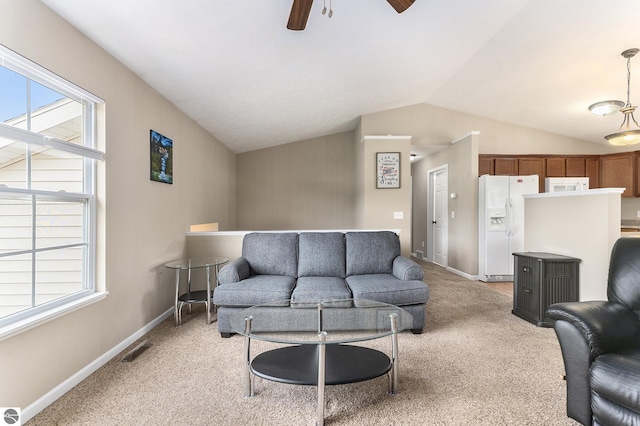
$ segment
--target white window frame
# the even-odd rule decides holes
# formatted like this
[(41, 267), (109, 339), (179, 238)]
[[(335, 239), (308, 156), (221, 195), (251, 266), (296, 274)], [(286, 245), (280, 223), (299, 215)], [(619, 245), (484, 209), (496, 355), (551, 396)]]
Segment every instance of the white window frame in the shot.
[[(69, 193), (31, 189), (11, 188), (0, 184), (0, 194), (9, 197), (21, 198), (39, 196), (61, 201), (85, 201), (85, 221), (83, 225), (87, 243), (87, 253), (83, 267), (83, 290), (5, 317), (0, 318), (0, 340), (105, 298), (108, 293), (96, 290), (96, 260), (97, 250), (96, 231), (97, 213), (96, 192), (96, 162), (104, 160), (104, 152), (96, 149), (97, 131), (97, 106), (105, 103), (102, 99), (81, 88), (5, 47), (0, 44), (0, 65), (5, 67), (82, 104), (83, 108), (83, 140), (82, 145), (71, 143), (9, 125), (0, 122), (0, 137), (19, 141), (30, 146), (44, 146), (75, 154), (84, 158), (84, 189), (82, 193)], [(38, 252), (34, 246), (25, 253)]]

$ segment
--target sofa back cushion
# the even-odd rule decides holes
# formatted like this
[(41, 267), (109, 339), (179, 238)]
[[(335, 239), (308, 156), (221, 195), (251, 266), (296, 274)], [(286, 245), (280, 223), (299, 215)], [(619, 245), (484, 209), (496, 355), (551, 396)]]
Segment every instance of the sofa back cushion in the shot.
[(242, 256), (248, 261), (253, 275), (280, 275), (293, 277), (297, 277), (298, 233), (249, 233), (243, 238)]
[(315, 276), (318, 277), (337, 277), (344, 278), (346, 266), (345, 249), (345, 238), (343, 233), (339, 232), (304, 232), (299, 234), (299, 253), (298, 276), (303, 277)]
[(393, 260), (400, 255), (400, 243), (398, 235), (390, 231), (378, 231), (374, 232), (349, 232), (345, 234), (346, 242), (346, 272), (347, 276), (367, 274), (391, 274), (393, 271)]

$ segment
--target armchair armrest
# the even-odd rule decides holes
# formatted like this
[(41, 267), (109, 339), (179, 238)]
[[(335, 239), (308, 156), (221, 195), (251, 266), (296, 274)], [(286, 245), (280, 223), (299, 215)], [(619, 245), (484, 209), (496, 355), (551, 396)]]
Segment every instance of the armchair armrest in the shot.
[(589, 348), (591, 359), (595, 359), (598, 355), (634, 346), (640, 330), (638, 318), (634, 312), (619, 303), (607, 301), (590, 301), (588, 302), (570, 302), (553, 304), (547, 308), (547, 315), (554, 320), (563, 320), (573, 325), (584, 338)]
[(241, 257), (232, 261), (225, 265), (219, 270), (218, 275), (218, 284), (225, 284), (237, 282), (249, 277), (250, 273), (250, 266), (247, 260)]
[(400, 255), (394, 259), (393, 264), (393, 268), (392, 273), (395, 277), (404, 281), (415, 280), (423, 280), (424, 276), (424, 270), (420, 265), (404, 256)]

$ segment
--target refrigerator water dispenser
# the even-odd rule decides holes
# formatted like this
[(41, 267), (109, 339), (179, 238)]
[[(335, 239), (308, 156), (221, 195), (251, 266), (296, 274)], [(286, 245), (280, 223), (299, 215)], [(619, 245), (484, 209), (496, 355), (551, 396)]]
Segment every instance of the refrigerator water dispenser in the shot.
[(489, 223), (487, 224), (488, 228), (487, 230), (492, 231), (504, 231), (507, 229), (506, 210), (507, 209), (501, 208), (497, 209), (491, 209), (488, 215)]

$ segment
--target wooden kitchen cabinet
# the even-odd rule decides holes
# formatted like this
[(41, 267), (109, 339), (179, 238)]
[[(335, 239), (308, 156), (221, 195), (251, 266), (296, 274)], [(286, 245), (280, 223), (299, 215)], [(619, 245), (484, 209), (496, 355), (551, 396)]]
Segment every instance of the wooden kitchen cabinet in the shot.
[(585, 175), (581, 175), (589, 178), (589, 188), (592, 189), (601, 188), (600, 179), (600, 157), (587, 157), (585, 160)]
[(550, 157), (546, 159), (546, 177), (566, 177), (566, 163), (565, 165), (566, 159), (563, 157)]
[(507, 155), (479, 154), (479, 176), (484, 174), (497, 175), (528, 175), (535, 174), (539, 175), (540, 191), (544, 192), (544, 178), (549, 177), (589, 177), (589, 189), (605, 187), (620, 187), (629, 188), (623, 196), (640, 196), (640, 151), (626, 153), (603, 155)]
[(545, 162), (544, 158), (538, 157), (523, 157), (518, 159), (518, 164), (519, 174), (524, 176), (527, 175), (537, 174), (540, 176), (545, 175)]
[(586, 163), (587, 159), (579, 157), (569, 157), (565, 159), (565, 177), (583, 177), (587, 176), (586, 171)]
[(519, 175), (538, 175), (539, 179), (539, 192), (544, 192), (545, 186), (546, 169), (545, 164), (545, 159), (540, 157), (526, 157), (524, 158), (519, 158), (518, 163)]
[(479, 176), (486, 175), (484, 174), (494, 175), (494, 158), (482, 155), (479, 156), (478, 172)]
[(624, 153), (622, 154), (612, 154), (600, 156), (600, 167), (601, 187), (606, 188), (625, 188), (622, 197), (631, 197), (635, 195), (635, 183), (636, 157), (635, 153)]
[(494, 158), (494, 175), (508, 175), (510, 176), (519, 175), (519, 163), (518, 158)]
[(634, 195), (635, 197), (639, 197), (640, 195), (640, 152), (635, 152), (635, 167), (636, 165), (635, 172), (636, 170), (635, 177), (636, 183)]

